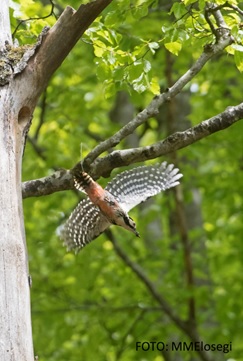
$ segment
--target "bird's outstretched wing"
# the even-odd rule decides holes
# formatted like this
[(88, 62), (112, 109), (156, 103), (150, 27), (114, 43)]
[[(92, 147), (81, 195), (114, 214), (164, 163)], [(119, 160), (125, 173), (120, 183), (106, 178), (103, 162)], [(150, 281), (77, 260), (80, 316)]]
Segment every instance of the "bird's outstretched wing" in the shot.
[[(121, 212), (117, 212), (117, 207), (121, 210), (127, 212), (140, 203), (145, 201), (150, 197), (175, 186), (179, 184), (179, 180), (182, 176), (174, 165), (163, 162), (164, 163), (148, 166), (143, 166), (123, 172), (116, 177), (107, 185), (106, 190), (111, 193), (119, 204), (117, 206), (115, 201), (109, 202), (105, 196), (105, 192), (101, 193), (102, 188), (85, 173), (82, 175), (87, 184), (84, 185), (88, 188), (91, 184), (94, 189), (98, 189), (98, 195), (99, 201), (104, 203), (109, 212), (104, 213), (93, 203), (88, 199), (82, 200), (74, 210), (66, 222), (58, 232), (60, 236), (69, 250), (74, 249), (77, 251), (96, 238), (108, 228), (111, 224), (105, 214), (113, 213), (114, 219), (118, 219)], [(78, 180), (75, 184), (77, 189), (83, 190), (83, 180), (80, 187)], [(118, 222), (113, 222), (127, 229), (129, 229)]]
[(60, 237), (64, 242), (68, 250), (74, 249), (78, 251), (80, 249), (89, 243), (96, 238), (110, 226), (111, 224), (95, 205), (88, 199), (84, 199), (79, 203), (70, 216), (66, 222), (59, 231)]
[(174, 164), (167, 165), (167, 161), (163, 163), (149, 166), (142, 166), (123, 172), (115, 177), (112, 181), (108, 183), (105, 189), (109, 191), (117, 200), (122, 208), (127, 212), (142, 202), (146, 201), (148, 198), (168, 189), (174, 187), (179, 184), (179, 180), (183, 175), (179, 173), (179, 168), (174, 168)]

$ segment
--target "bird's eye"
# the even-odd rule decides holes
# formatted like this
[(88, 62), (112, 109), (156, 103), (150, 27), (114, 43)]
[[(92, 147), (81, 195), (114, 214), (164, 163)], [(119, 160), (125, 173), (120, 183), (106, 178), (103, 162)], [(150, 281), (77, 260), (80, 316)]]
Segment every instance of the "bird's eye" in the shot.
[(136, 228), (136, 224), (135, 223), (132, 219), (132, 218), (129, 217), (130, 222), (130, 226), (135, 229)]

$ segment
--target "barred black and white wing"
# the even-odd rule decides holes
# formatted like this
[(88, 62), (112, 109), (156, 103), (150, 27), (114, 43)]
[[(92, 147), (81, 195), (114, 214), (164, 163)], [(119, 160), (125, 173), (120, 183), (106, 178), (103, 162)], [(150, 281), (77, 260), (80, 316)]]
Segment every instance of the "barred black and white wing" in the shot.
[(179, 180), (183, 175), (180, 173), (178, 168), (174, 168), (173, 164), (167, 165), (167, 161), (163, 163), (149, 166), (142, 166), (123, 172), (115, 177), (112, 181), (108, 183), (105, 189), (109, 191), (117, 200), (122, 208), (127, 212), (142, 202), (146, 201), (148, 198), (168, 189), (174, 187), (179, 184)]
[(149, 166), (143, 166), (123, 172), (112, 180), (107, 186), (105, 190), (86, 173), (82, 171), (81, 173), (75, 176), (75, 187), (81, 191), (85, 191), (89, 199), (82, 200), (74, 210), (64, 225), (59, 231), (60, 236), (69, 250), (72, 249), (79, 250), (101, 234), (112, 224), (120, 226), (132, 232), (139, 237), (135, 223), (127, 213), (131, 209), (140, 203), (145, 201), (149, 198), (167, 189), (174, 187), (179, 184), (179, 180), (182, 176), (178, 168), (174, 168), (174, 164), (163, 163)]
[(77, 206), (71, 214), (69, 218), (66, 222), (62, 227), (60, 231), (60, 237), (64, 242), (68, 250), (74, 249), (78, 251), (78, 250), (82, 248), (96, 238), (108, 228), (111, 224), (95, 205), (88, 199), (83, 199)]

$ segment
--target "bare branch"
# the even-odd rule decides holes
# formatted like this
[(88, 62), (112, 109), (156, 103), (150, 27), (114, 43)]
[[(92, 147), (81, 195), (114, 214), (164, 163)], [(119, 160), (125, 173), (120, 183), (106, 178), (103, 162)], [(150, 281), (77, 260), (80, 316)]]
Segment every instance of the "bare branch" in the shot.
[(155, 286), (152, 282), (146, 275), (141, 267), (136, 263), (131, 260), (128, 256), (120, 247), (116, 241), (110, 229), (109, 229), (104, 232), (108, 235), (108, 236), (114, 247), (115, 252), (116, 252), (121, 259), (125, 262), (125, 264), (129, 266), (132, 270), (141, 280), (146, 286), (149, 291), (152, 295), (154, 299), (158, 302), (162, 309), (169, 317), (172, 320), (176, 323), (176, 325), (187, 333), (187, 326), (186, 322), (181, 319), (180, 318), (170, 306), (160, 293), (158, 291)]
[(34, 138), (36, 137), (32, 137), (28, 135), (27, 134), (27, 139), (32, 146), (34, 150), (39, 157), (44, 160), (46, 160), (46, 156), (44, 155), (45, 149), (44, 147), (39, 146), (36, 139)]
[(51, 175), (46, 177), (31, 181), (27, 181), (22, 184), (22, 192), (23, 198), (33, 197), (37, 197), (51, 194), (60, 191), (74, 189), (73, 179), (70, 171), (61, 169), (55, 172)]
[[(120, 143), (125, 137), (134, 132), (136, 128), (148, 120), (149, 118), (158, 113), (160, 106), (165, 102), (176, 96), (183, 88), (189, 82), (200, 72), (203, 67), (211, 58), (233, 42), (232, 38), (228, 32), (222, 32), (217, 43), (206, 47), (201, 55), (198, 59), (186, 73), (180, 77), (176, 83), (165, 92), (155, 97), (148, 106), (132, 120), (111, 137), (101, 143), (91, 151), (84, 161), (84, 168), (96, 179), (102, 175), (107, 177), (114, 168), (131, 164), (136, 162), (140, 162), (158, 157), (184, 147), (212, 133), (223, 129), (229, 126), (241, 118), (238, 113), (241, 111), (240, 106), (231, 108), (215, 117), (210, 119), (187, 131), (173, 134), (164, 140), (147, 147), (138, 148), (119, 151), (115, 151), (103, 158), (97, 159), (100, 154)], [(97, 0), (80, 7), (76, 13), (72, 8), (66, 8), (56, 25), (48, 32), (35, 57), (37, 73), (42, 74), (45, 68), (52, 74), (56, 67), (58, 67), (63, 59), (81, 35), (87, 25), (87, 20), (91, 21), (90, 7), (95, 6), (95, 12), (100, 11), (113, 0)], [(59, 191), (73, 189), (72, 177), (69, 171), (62, 170), (40, 180), (34, 180), (23, 183), (23, 197), (39, 196), (46, 195)], [(66, 43), (70, 44), (68, 49), (63, 49), (63, 44), (58, 45), (56, 42), (63, 38), (63, 33), (69, 25), (71, 17), (73, 27), (68, 35), (71, 37)], [(86, 19), (85, 24), (80, 29), (80, 21), (81, 17)], [(56, 44), (54, 50), (52, 43)], [(88, 19), (84, 18), (86, 13)], [(50, 57), (45, 55), (50, 53)], [(79, 164), (72, 169), (74, 170)]]
[(233, 40), (232, 39), (228, 32), (226, 37), (222, 37), (222, 41), (221, 41), (214, 45), (207, 47), (198, 59), (186, 73), (180, 77), (174, 85), (165, 92), (155, 97), (147, 107), (142, 111), (132, 120), (111, 137), (98, 145), (94, 148), (84, 160), (84, 165), (87, 170), (91, 164), (99, 155), (118, 144), (126, 137), (130, 134), (133, 133), (136, 128), (145, 122), (151, 117), (157, 114), (161, 105), (172, 98), (176, 96), (184, 87), (187, 84), (198, 74), (206, 63), (215, 55), (219, 53), (226, 47), (231, 44)]
[[(19, 87), (19, 91), (23, 94), (22, 102), (26, 104), (32, 113), (40, 95), (46, 87), (51, 77), (55, 71), (62, 63), (68, 54), (83, 34), (95, 19), (113, 0), (96, 0), (80, 6), (76, 11), (68, 5), (52, 28), (44, 28), (37, 42), (34, 46), (28, 47), (28, 50), (24, 53), (23, 58), (14, 68), (14, 74), (20, 74), (14, 80)], [(11, 78), (7, 77), (2, 84), (3, 85), (9, 82)], [(26, 88), (26, 81), (28, 84), (28, 88)]]
[[(154, 284), (149, 278), (144, 271), (140, 266), (140, 265), (133, 261), (122, 249), (116, 241), (110, 229), (105, 232), (107, 234), (114, 247), (114, 249), (117, 254), (130, 269), (132, 270), (145, 286), (154, 300), (156, 300), (161, 307), (161, 310), (174, 322), (177, 327), (188, 335), (193, 342), (199, 342), (200, 338), (194, 324), (191, 325), (186, 321), (179, 317), (179, 316), (175, 311), (169, 304), (163, 296), (157, 289)], [(201, 360), (206, 361), (212, 361), (211, 354), (208, 352), (201, 349), (197, 351), (199, 356)]]
[(183, 246), (184, 258), (184, 265), (186, 281), (186, 286), (189, 292), (188, 301), (187, 299), (188, 305), (188, 326), (192, 328), (197, 326), (196, 319), (196, 311), (195, 298), (192, 291), (195, 285), (194, 276), (193, 264), (192, 259), (192, 249), (190, 240), (185, 212), (185, 208), (182, 200), (181, 187), (177, 187), (174, 189), (174, 193), (176, 204), (176, 210), (178, 228), (178, 232)]
[[(129, 149), (125, 150), (117, 150), (102, 158), (97, 159), (90, 168), (90, 173), (95, 180), (101, 176), (108, 176), (112, 170), (118, 167), (129, 165), (137, 162), (141, 162), (159, 157), (185, 147), (196, 142), (201, 139), (206, 137), (214, 133), (227, 128), (243, 118), (243, 103), (236, 106), (229, 107), (223, 112), (209, 119), (204, 121), (197, 125), (182, 132), (177, 132), (160, 141), (149, 146)], [(31, 180), (23, 183), (22, 190), (23, 198), (43, 196), (44, 195), (48, 195), (60, 191), (74, 189), (71, 171), (66, 170), (62, 170), (54, 173), (50, 176), (35, 180)]]
[(238, 7), (238, 6), (231, 4), (230, 5), (227, 1), (227, 6), (233, 9), (239, 13), (239, 14), (243, 16), (243, 10)]
[(143, 318), (144, 315), (146, 311), (143, 308), (138, 315), (134, 318), (124, 334), (121, 338), (117, 349), (116, 352), (116, 356), (115, 360), (117, 361), (120, 360), (121, 357), (124, 351), (125, 350), (127, 337), (131, 334), (137, 325)]
[(197, 125), (182, 132), (177, 132), (160, 141), (149, 146), (142, 147), (123, 150), (116, 150), (104, 157), (96, 160), (92, 165), (91, 170), (91, 174), (97, 176), (109, 174), (114, 168), (128, 165), (133, 163), (140, 162), (159, 157), (185, 147), (216, 132), (227, 128), (236, 122), (243, 118), (243, 102), (237, 106), (229, 107), (223, 112), (209, 119), (204, 121)]
[(42, 96), (41, 103), (40, 101), (40, 106), (41, 110), (39, 118), (39, 123), (37, 127), (34, 135), (34, 139), (37, 141), (41, 128), (45, 120), (45, 116), (47, 103), (47, 88), (46, 88), (43, 93)]

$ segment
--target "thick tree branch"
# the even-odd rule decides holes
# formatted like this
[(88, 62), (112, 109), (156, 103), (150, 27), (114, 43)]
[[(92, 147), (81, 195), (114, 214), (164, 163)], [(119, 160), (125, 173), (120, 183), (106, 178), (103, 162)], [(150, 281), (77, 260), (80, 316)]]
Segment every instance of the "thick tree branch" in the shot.
[[(14, 68), (13, 74), (16, 75), (14, 84), (22, 96), (19, 104), (24, 104), (29, 109), (29, 113), (32, 114), (40, 95), (46, 87), (51, 77), (55, 71), (62, 63), (79, 39), (95, 19), (113, 0), (96, 0), (80, 6), (76, 11), (68, 5), (58, 20), (52, 28), (45, 28), (34, 46), (28, 47), (24, 54), (18, 63)], [(3, 85), (9, 83), (12, 75), (11, 73), (2, 82)]]
[(145, 122), (150, 118), (158, 113), (160, 106), (164, 103), (177, 95), (184, 87), (187, 84), (200, 72), (205, 64), (215, 55), (221, 52), (222, 50), (233, 42), (233, 40), (228, 31), (225, 29), (220, 35), (220, 40), (217, 44), (213, 45), (207, 47), (198, 59), (186, 73), (180, 77), (174, 85), (165, 92), (155, 97), (151, 102), (144, 110), (137, 114), (137, 116), (127, 124), (111, 137), (98, 145), (94, 148), (84, 160), (84, 167), (88, 170), (91, 164), (99, 155), (115, 146), (121, 142), (124, 138), (133, 133), (136, 128)]
[(35, 70), (38, 80), (39, 89), (44, 90), (51, 76), (60, 65), (77, 42), (90, 25), (95, 19), (113, 0), (96, 0), (80, 6), (77, 11), (69, 6), (65, 9), (59, 19), (49, 31), (37, 53), (30, 65), (35, 65)]
[(201, 139), (206, 137), (216, 132), (227, 128), (239, 120), (243, 118), (243, 102), (240, 105), (232, 107), (228, 107), (225, 111), (209, 119), (204, 121), (197, 125), (182, 132), (177, 132), (169, 136), (165, 139), (149, 146), (142, 147), (123, 150), (116, 150), (104, 157), (96, 160), (92, 165), (91, 169), (92, 169), (91, 173), (97, 175), (97, 176), (109, 174), (111, 170), (117, 167), (126, 166), (133, 163), (145, 161), (159, 157), (190, 145)]
[(44, 196), (60, 191), (74, 189), (73, 178), (69, 170), (58, 170), (51, 175), (46, 177), (35, 180), (27, 181), (22, 184), (22, 192), (23, 198)]
[[(243, 103), (236, 106), (229, 107), (223, 112), (209, 119), (204, 121), (197, 125), (182, 132), (177, 132), (169, 136), (165, 139), (149, 146), (142, 147), (124, 150), (117, 150), (102, 158), (97, 159), (90, 168), (90, 174), (96, 179), (102, 176), (108, 176), (112, 170), (118, 167), (129, 165), (133, 163), (146, 161), (172, 152), (192, 144), (214, 133), (227, 128), (243, 118)], [(22, 186), (22, 190), (23, 198), (43, 196), (44, 195), (48, 195), (60, 191), (74, 189), (71, 171), (67, 170), (60, 170), (47, 177), (35, 180), (25, 181)]]
[[(125, 151), (115, 151), (103, 158), (97, 159), (100, 154), (118, 144), (127, 136), (133, 132), (136, 128), (158, 112), (161, 105), (179, 93), (188, 82), (200, 71), (210, 58), (219, 53), (233, 41), (227, 29), (224, 28), (217, 43), (213, 45), (207, 46), (202, 54), (190, 69), (171, 87), (165, 92), (155, 97), (145, 110), (141, 112), (130, 122), (111, 137), (97, 146), (84, 160), (84, 167), (95, 179), (102, 175), (107, 177), (114, 168), (155, 158), (186, 146), (214, 132), (225, 128), (241, 118), (236, 117), (235, 121), (231, 115), (231, 120), (225, 125), (221, 119), (212, 119), (199, 125), (185, 132), (176, 133), (162, 141), (147, 147), (124, 150)], [(40, 75), (39, 81), (44, 88), (49, 78), (75, 44), (82, 34), (102, 9), (108, 5), (112, 0), (96, 0), (80, 7), (76, 13), (70, 6), (64, 11), (62, 15), (54, 26), (47, 34), (43, 40), (33, 60), (34, 64), (28, 63), (28, 68), (35, 64), (35, 73)], [(56, 172), (51, 176), (37, 180), (25, 182), (23, 186), (23, 197), (40, 196), (68, 189), (73, 189), (73, 185), (72, 178), (68, 170), (60, 172)], [(45, 73), (45, 79), (43, 79), (43, 73)], [(62, 38), (66, 38), (64, 43)], [(72, 26), (70, 29), (70, 22)]]

